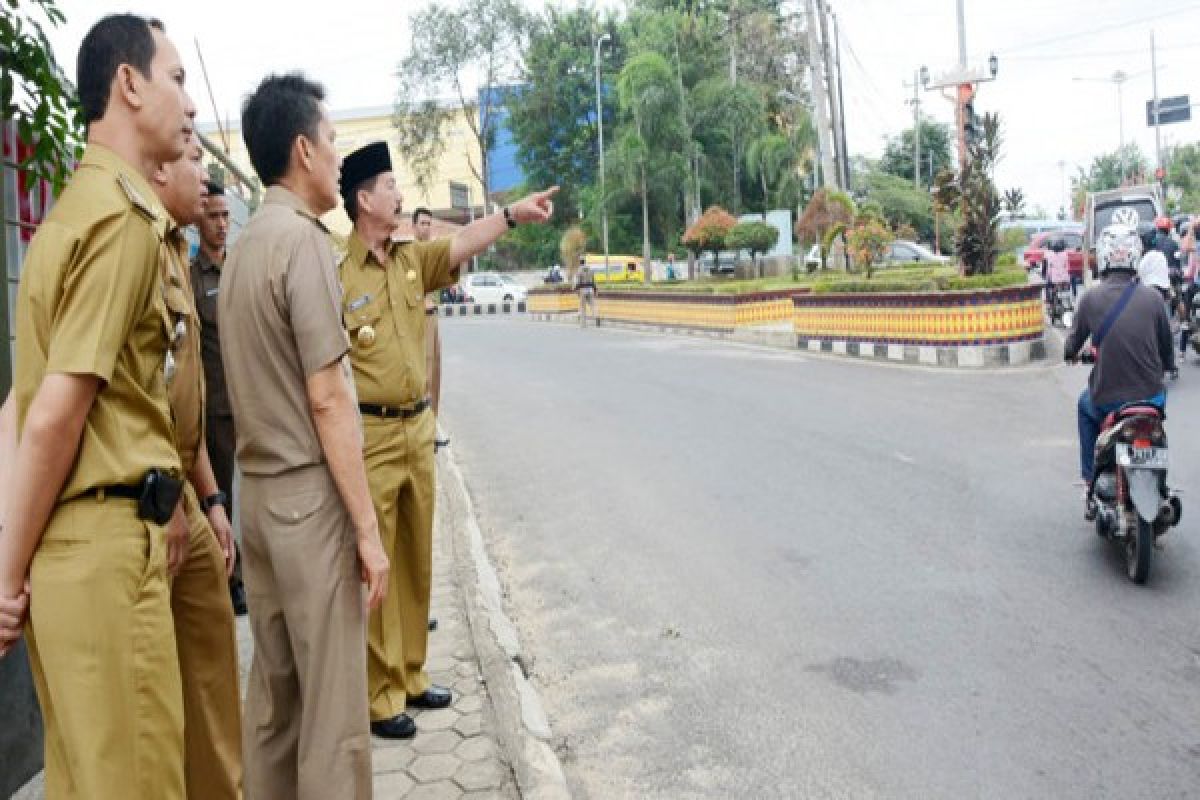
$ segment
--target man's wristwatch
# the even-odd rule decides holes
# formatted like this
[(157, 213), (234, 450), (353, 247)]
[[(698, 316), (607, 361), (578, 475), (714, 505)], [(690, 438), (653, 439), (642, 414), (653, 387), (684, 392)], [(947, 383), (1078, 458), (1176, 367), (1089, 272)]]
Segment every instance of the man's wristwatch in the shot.
[(509, 207), (505, 206), (503, 209), (503, 215), (507, 225), (511, 229), (515, 229), (518, 224), (511, 214)]
[(217, 505), (223, 505), (228, 513), (229, 509), (230, 503), (226, 493), (222, 491), (218, 491), (204, 498), (200, 502), (200, 507), (203, 513), (207, 514)]

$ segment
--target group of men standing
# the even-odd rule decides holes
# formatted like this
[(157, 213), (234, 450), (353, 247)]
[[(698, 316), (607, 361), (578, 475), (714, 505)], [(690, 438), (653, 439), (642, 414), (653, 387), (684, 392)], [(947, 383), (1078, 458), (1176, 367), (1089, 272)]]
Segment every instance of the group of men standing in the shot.
[[(0, 424), (0, 657), (24, 634), (44, 721), (46, 794), (53, 798), (360, 798), (371, 796), (370, 734), (403, 738), (417, 732), (406, 708), (442, 708), (453, 701), (450, 691), (431, 685), (424, 668), (430, 591), (435, 424), (426, 392), (424, 295), (456, 280), (457, 266), (518, 224), (545, 222), (553, 214), (553, 189), (531, 195), (439, 241), (398, 243), (392, 238), (403, 208), (385, 143), (374, 143), (339, 160), (322, 87), (298, 73), (267, 76), (242, 107), (242, 130), (253, 167), (267, 190), (263, 204), (225, 257), (228, 216), (219, 187), (205, 184), (182, 61), (160, 22), (125, 14), (98, 21), (82, 42), (76, 71), (88, 142), (79, 168), (30, 244), (17, 301), (15, 389)], [(255, 648), (244, 714), (240, 708), (230, 583), (236, 559), (229, 512), (234, 440), (241, 479), (239, 502), (245, 587)], [(340, 265), (321, 219), (341, 198), (355, 227)], [(189, 268), (182, 227), (199, 226), (202, 252)]]

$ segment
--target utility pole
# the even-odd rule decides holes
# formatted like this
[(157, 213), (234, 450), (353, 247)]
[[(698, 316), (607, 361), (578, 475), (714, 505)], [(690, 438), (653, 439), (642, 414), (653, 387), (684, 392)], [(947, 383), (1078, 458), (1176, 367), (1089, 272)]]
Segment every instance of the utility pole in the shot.
[[(603, 116), (600, 69), (600, 49), (602, 44), (611, 39), (611, 35), (606, 32), (596, 38), (594, 45), (594, 58), (598, 136), (600, 184), (600, 195), (602, 215), (602, 242), (604, 254), (605, 275), (607, 280), (609, 270), (609, 246), (605, 167), (604, 139), (603, 134)], [(575, 265), (565, 265), (568, 269), (572, 269)]]
[(1160, 99), (1158, 91), (1156, 50), (1154, 33), (1151, 29), (1150, 37), (1151, 45), (1152, 99), (1153, 118), (1154, 122), (1156, 151), (1156, 173), (1163, 168), (1162, 145), (1160, 123)]
[[(737, 24), (738, 4), (737, 0), (731, 0), (729, 15), (730, 65), (730, 86), (736, 88), (737, 84)], [(733, 180), (733, 210), (735, 215), (739, 212), (740, 200), (740, 160), (738, 132), (736, 127), (732, 130)]]
[(912, 99), (907, 101), (913, 108), (913, 126), (914, 138), (913, 153), (914, 175), (914, 187), (919, 189), (921, 185), (920, 178), (921, 165), (920, 152), (920, 140), (921, 136), (920, 125), (920, 97), (919, 90), (920, 86), (919, 71), (915, 71), (912, 85), (913, 93)]
[(829, 13), (824, 0), (816, 0), (820, 29), (822, 60), (827, 78), (832, 126), (832, 136), (834, 148), (835, 184), (844, 190), (845, 154), (839, 139), (839, 131), (841, 130), (840, 97), (834, 75), (827, 18)]
[(817, 0), (807, 0), (807, 29), (811, 82), (817, 122), (818, 145), (821, 169), (821, 187), (832, 186), (836, 188), (838, 183), (834, 166), (832, 137), (829, 122), (828, 103), (818, 30), (817, 7)]
[(843, 185), (846, 191), (851, 191), (851, 178), (849, 153), (846, 130), (846, 117), (844, 107), (844, 95), (842, 79), (842, 67), (840, 57), (840, 36), (838, 22), (836, 14), (831, 13), (834, 31), (834, 52), (837, 81), (838, 105), (840, 124), (840, 152), (842, 153)]

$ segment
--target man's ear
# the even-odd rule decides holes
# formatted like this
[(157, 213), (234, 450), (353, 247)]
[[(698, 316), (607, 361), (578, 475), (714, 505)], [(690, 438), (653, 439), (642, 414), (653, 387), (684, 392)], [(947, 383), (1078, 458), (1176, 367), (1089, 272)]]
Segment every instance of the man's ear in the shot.
[(364, 189), (358, 189), (356, 192), (356, 206), (359, 213), (365, 212), (370, 213), (371, 207), (370, 193)]
[(299, 134), (293, 142), (292, 157), (296, 164), (300, 166), (305, 170), (311, 172), (313, 165), (314, 153), (315, 149), (312, 142), (303, 134)]
[(145, 76), (138, 70), (130, 64), (120, 64), (115, 72), (113, 81), (110, 87), (109, 103), (116, 101), (135, 110), (140, 110), (144, 105), (144, 94)]

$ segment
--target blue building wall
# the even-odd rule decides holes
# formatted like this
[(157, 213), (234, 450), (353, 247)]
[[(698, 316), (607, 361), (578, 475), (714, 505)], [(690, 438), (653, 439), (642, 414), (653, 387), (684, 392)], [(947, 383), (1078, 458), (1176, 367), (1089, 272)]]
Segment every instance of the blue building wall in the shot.
[(509, 112), (506, 104), (509, 97), (514, 94), (519, 94), (524, 86), (518, 85), (492, 87), (480, 90), (480, 110), (487, 108), (495, 123), (495, 136), (488, 153), (488, 176), (490, 188), (493, 193), (512, 190), (524, 182), (525, 176), (517, 161), (517, 147), (508, 124)]

